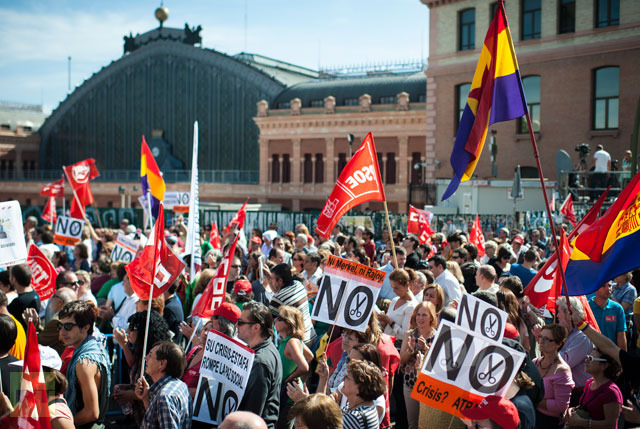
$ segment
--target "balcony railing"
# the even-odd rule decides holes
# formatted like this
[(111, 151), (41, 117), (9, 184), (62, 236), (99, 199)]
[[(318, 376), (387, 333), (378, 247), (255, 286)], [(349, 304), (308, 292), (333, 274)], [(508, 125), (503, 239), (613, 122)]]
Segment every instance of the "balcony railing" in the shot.
[(589, 206), (600, 197), (607, 187), (611, 186), (605, 203), (605, 207), (615, 200), (622, 190), (630, 180), (630, 172), (620, 171), (611, 171), (604, 173), (596, 173), (592, 171), (577, 171), (562, 171), (559, 180), (561, 195), (564, 198), (569, 191), (572, 195), (574, 204), (580, 205)]
[[(259, 171), (227, 170), (200, 170), (198, 175), (199, 183), (242, 184), (259, 184)], [(0, 181), (54, 181), (59, 179), (63, 173), (61, 169), (56, 170), (32, 170), (21, 172), (14, 170), (6, 171), (0, 171)], [(140, 170), (100, 170), (100, 176), (94, 179), (95, 182), (140, 182)], [(163, 173), (163, 177), (166, 183), (189, 183), (191, 179), (191, 170), (171, 170)]]

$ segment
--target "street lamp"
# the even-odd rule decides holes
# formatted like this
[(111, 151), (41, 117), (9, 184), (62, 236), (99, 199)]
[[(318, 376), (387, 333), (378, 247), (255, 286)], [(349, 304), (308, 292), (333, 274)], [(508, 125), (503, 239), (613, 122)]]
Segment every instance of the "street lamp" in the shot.
[(491, 135), (489, 141), (490, 156), (492, 167), (492, 177), (497, 177), (497, 164), (496, 164), (498, 149), (496, 139), (497, 130), (491, 129), (490, 131)]

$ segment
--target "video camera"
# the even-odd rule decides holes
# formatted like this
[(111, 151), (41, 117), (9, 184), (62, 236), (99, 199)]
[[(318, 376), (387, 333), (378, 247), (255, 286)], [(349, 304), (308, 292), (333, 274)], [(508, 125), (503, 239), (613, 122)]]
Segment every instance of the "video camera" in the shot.
[(585, 143), (581, 143), (575, 147), (575, 151), (578, 152), (579, 156), (582, 161), (585, 161), (591, 150), (589, 145)]

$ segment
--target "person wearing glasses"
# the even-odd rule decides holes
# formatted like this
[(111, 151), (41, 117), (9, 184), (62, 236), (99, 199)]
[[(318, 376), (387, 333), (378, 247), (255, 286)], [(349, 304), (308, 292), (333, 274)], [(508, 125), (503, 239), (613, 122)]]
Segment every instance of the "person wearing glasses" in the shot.
[(27, 264), (19, 264), (10, 268), (10, 282), (19, 295), (7, 306), (8, 310), (22, 325), (24, 329), (28, 328), (26, 322), (23, 318), (24, 311), (28, 308), (33, 308), (39, 312), (41, 305), (40, 298), (31, 285), (31, 280), (32, 274), (31, 270)]
[(269, 308), (262, 304), (251, 302), (244, 305), (243, 310), (237, 321), (237, 334), (239, 339), (243, 341), (255, 352), (254, 359), (244, 395), (238, 407), (238, 411), (250, 411), (263, 418), (269, 429), (274, 429), (278, 420), (280, 405), (280, 395), (282, 375), (282, 366), (278, 350), (271, 339), (273, 332), (273, 317)]
[(53, 312), (54, 316), (49, 322), (45, 324), (41, 331), (38, 314), (33, 308), (26, 309), (23, 315), (26, 320), (31, 320), (38, 331), (38, 340), (39, 344), (53, 348), (61, 355), (66, 347), (59, 337), (58, 328), (59, 319), (58, 314), (66, 304), (78, 299), (76, 293), (73, 289), (66, 287), (60, 287), (49, 299), (51, 311)]
[(96, 299), (92, 293), (90, 285), (91, 285), (91, 277), (89, 272), (83, 270), (79, 270), (75, 273), (78, 279), (78, 284), (77, 295), (79, 300), (90, 301), (94, 303), (97, 308), (98, 304)]
[(68, 382), (65, 398), (73, 414), (76, 427), (85, 427), (89, 428), (95, 425), (102, 426), (107, 411), (110, 392), (110, 383), (111, 365), (104, 346), (93, 337), (94, 324), (96, 319), (96, 308), (88, 301), (74, 301), (65, 305), (58, 314), (59, 320), (57, 324), (61, 341), (67, 346), (75, 347), (71, 360), (67, 368), (66, 375)]

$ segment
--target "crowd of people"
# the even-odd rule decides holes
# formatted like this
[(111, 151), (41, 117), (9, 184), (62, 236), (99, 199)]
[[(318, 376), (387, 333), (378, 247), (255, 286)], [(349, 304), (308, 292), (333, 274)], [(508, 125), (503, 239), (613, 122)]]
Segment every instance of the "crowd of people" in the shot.
[[(149, 302), (139, 300), (130, 284), (124, 262), (110, 260), (118, 232), (138, 242), (141, 250), (146, 241), (144, 232), (124, 220), (119, 228), (86, 229), (81, 242), (71, 248), (53, 244), (53, 231), (30, 217), (25, 223), (25, 242), (39, 247), (57, 268), (56, 291), (49, 299), (42, 301), (32, 286), (32, 273), (25, 263), (0, 272), (0, 372), (2, 376), (1, 411), (10, 411), (19, 400), (20, 376), (28, 323), (35, 323), (47, 383), (51, 383), (49, 408), (54, 428), (80, 427), (97, 429), (104, 426), (110, 401), (119, 404), (126, 422), (145, 428), (195, 428), (212, 426), (193, 418), (194, 404), (207, 336), (212, 329), (241, 341), (255, 352), (247, 387), (235, 413), (229, 414), (219, 428), (387, 428), (450, 427), (554, 428), (569, 427), (602, 428), (630, 427), (640, 423), (640, 336), (639, 271), (620, 275), (586, 298), (599, 327), (588, 325), (582, 299), (558, 297), (553, 313), (533, 307), (523, 291), (555, 249), (544, 228), (521, 231), (504, 229), (485, 235), (485, 254), (480, 256), (467, 231), (432, 234), (429, 244), (421, 243), (415, 235), (383, 230), (377, 235), (362, 226), (349, 233), (338, 223), (328, 240), (311, 233), (306, 225), (298, 224), (293, 231), (282, 231), (273, 223), (266, 232), (254, 228), (249, 235), (232, 227), (217, 250), (209, 242), (210, 230), (201, 229), (202, 268), (192, 280), (185, 271), (163, 295), (151, 301), (149, 328), (145, 330)], [(462, 420), (416, 401), (411, 394), (441, 320), (454, 320), (463, 294), (468, 293), (508, 313), (503, 344), (527, 355), (505, 397), (487, 396), (480, 404), (463, 412), (469, 420)], [(310, 319), (325, 265), (331, 254), (382, 270), (386, 275), (365, 333)], [(207, 320), (197, 322), (190, 316), (236, 235), (240, 234), (229, 270), (225, 300)], [(165, 230), (165, 238), (172, 251), (182, 257), (187, 230), (180, 216)]]

